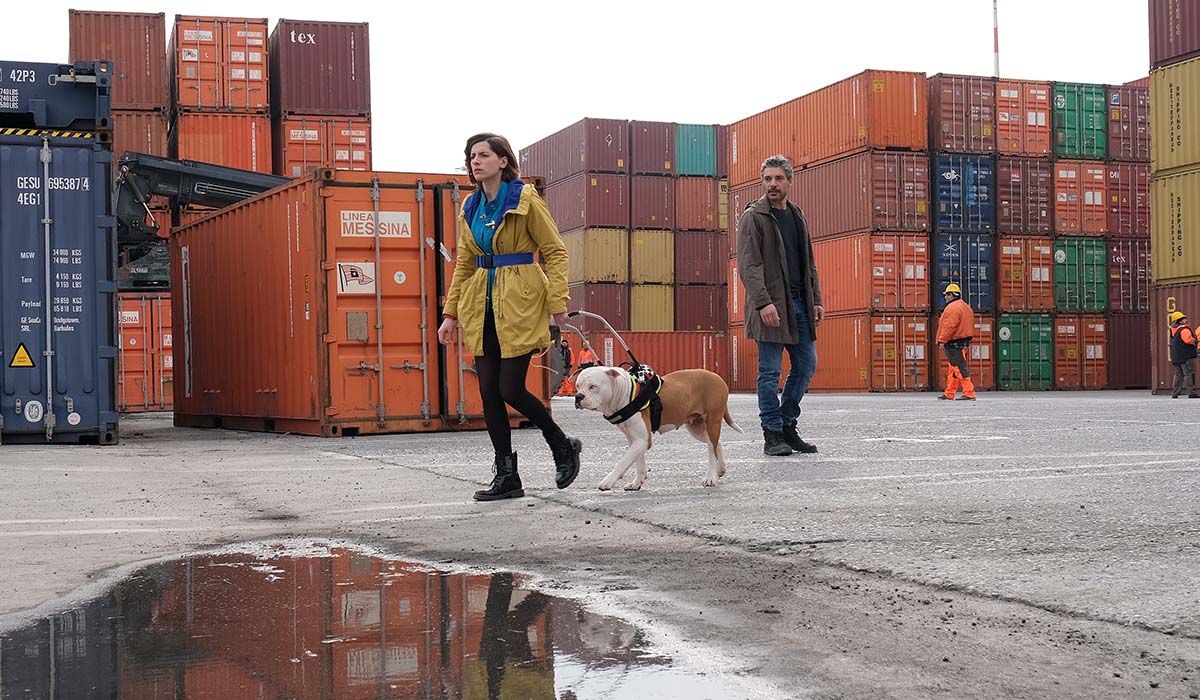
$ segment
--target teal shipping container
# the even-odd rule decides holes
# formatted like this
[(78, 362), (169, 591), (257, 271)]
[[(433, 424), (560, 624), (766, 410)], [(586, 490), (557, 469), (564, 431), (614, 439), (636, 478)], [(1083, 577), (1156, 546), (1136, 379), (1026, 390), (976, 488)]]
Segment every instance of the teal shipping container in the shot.
[(1053, 83), (1053, 133), (1055, 154), (1058, 158), (1103, 160), (1107, 157), (1108, 134), (1107, 88), (1103, 85), (1075, 83)]
[(717, 145), (717, 127), (711, 125), (675, 124), (676, 175), (717, 177), (718, 166)]
[(998, 356), (997, 375), (997, 388), (1009, 390), (1048, 390), (1053, 387), (1054, 367), (1053, 323), (1050, 316), (1045, 314), (1002, 314), (999, 320), (995, 342)]
[(1064, 237), (1056, 240), (1054, 246), (1054, 262), (1055, 306), (1059, 312), (1076, 313), (1104, 313), (1108, 305), (1107, 245), (1103, 239), (1076, 238)]

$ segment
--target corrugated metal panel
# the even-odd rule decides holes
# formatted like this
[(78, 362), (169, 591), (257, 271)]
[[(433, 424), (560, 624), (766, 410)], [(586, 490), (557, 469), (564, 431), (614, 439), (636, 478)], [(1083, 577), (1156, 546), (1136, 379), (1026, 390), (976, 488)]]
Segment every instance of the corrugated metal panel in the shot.
[(1055, 250), (1054, 259), (1055, 305), (1058, 312), (1079, 313), (1104, 313), (1107, 309), (1108, 276), (1107, 271), (1108, 254), (1105, 241), (1082, 238), (1059, 238), (1054, 245)]
[(939, 231), (984, 232), (995, 230), (995, 183), (994, 160), (991, 156), (971, 155), (942, 155), (933, 159), (934, 178), (936, 182), (935, 193), (936, 219), (934, 223)]
[(1053, 83), (1053, 100), (1054, 154), (1060, 158), (1103, 160), (1106, 156), (1108, 140), (1107, 129), (1108, 124), (1107, 91), (1103, 85), (1072, 83)]
[(918, 391), (929, 389), (929, 356), (930, 327), (928, 315), (887, 314), (827, 316), (817, 335), (817, 353), (820, 360), (810, 388), (817, 391), (871, 391), (875, 392)]
[(1102, 236), (1108, 228), (1108, 200), (1107, 193), (1108, 171), (1105, 164), (1085, 161), (1064, 161), (1056, 161), (1054, 167), (1055, 203), (1055, 231), (1060, 235)]
[(1150, 0), (1150, 64), (1154, 67), (1164, 66), (1200, 52), (1200, 7), (1190, 0)]
[(521, 150), (519, 155), (521, 173), (545, 177), (547, 184), (553, 184), (585, 171), (607, 173), (629, 173), (627, 122), (623, 120), (586, 118), (559, 131)]
[(216, 110), (251, 113), (267, 113), (269, 102), (268, 58), (267, 54), (268, 24), (266, 19), (187, 16), (177, 14), (168, 49), (169, 82), (171, 91), (170, 110)]
[(111, 96), (111, 105), (113, 110), (166, 110), (168, 97), (166, 64), (164, 59), (166, 48), (165, 13), (100, 12), (70, 9), (69, 14), (69, 62), (107, 60), (113, 61), (114, 67)]
[(879, 152), (864, 152), (846, 158), (797, 171), (790, 196), (804, 211), (814, 238), (833, 237), (844, 233), (875, 230), (924, 231), (929, 229), (929, 158), (923, 154)]
[(1052, 238), (1047, 237), (1006, 237), (999, 240), (999, 310), (1007, 312), (1054, 311), (1054, 251)]
[(737, 250), (737, 227), (747, 207), (763, 196), (763, 187), (760, 182), (755, 181), (730, 190), (728, 207), (729, 211), (728, 221), (730, 238), (729, 238), (731, 254), (736, 256)]
[[(569, 296), (568, 309), (572, 311), (582, 310), (597, 314), (605, 318), (615, 331), (630, 330), (630, 286), (626, 284), (587, 284), (569, 285)], [(603, 331), (605, 326), (590, 318), (577, 318), (572, 322), (585, 332)]]
[(629, 233), (626, 229), (604, 228), (590, 228), (564, 234), (562, 237), (568, 253), (568, 281), (572, 284), (583, 282), (600, 282), (625, 283), (629, 281)]
[(551, 214), (561, 231), (565, 232), (581, 228), (628, 228), (630, 221), (630, 202), (628, 188), (629, 178), (621, 175), (590, 173), (583, 173), (550, 186), (546, 189), (545, 198)]
[(1108, 373), (1109, 387), (1116, 389), (1143, 389), (1151, 387), (1151, 354), (1148, 349), (1151, 342), (1150, 315), (1146, 314), (1114, 314), (1109, 317)]
[(114, 111), (112, 115), (113, 132), (112, 136), (114, 159), (113, 165), (114, 177), (119, 160), (125, 152), (130, 151), (162, 157), (166, 157), (168, 152), (168, 137), (167, 124), (163, 111)]
[(1155, 176), (1151, 184), (1151, 233), (1152, 269), (1155, 283), (1193, 281), (1200, 280), (1200, 215), (1200, 168), (1166, 176)]
[(862, 233), (833, 239), (824, 239), (814, 243), (814, 254), (820, 275), (825, 309), (829, 313), (860, 312), (880, 310), (909, 311), (928, 310), (930, 306), (929, 236), (921, 234), (880, 234)]
[(1148, 239), (1131, 239), (1111, 238), (1108, 242), (1108, 298), (1109, 308), (1112, 312), (1129, 313), (1147, 313), (1150, 309), (1150, 294), (1152, 283), (1150, 265), (1150, 247)]
[(1002, 156), (997, 159), (996, 187), (997, 191), (997, 231), (1002, 234), (1035, 235), (1048, 235), (1054, 231), (1054, 218), (1055, 196), (1052, 164), (1049, 160)]
[(667, 122), (632, 121), (629, 126), (631, 146), (631, 175), (673, 175), (675, 171), (675, 133), (674, 124)]
[(951, 282), (959, 284), (962, 290), (963, 298), (977, 313), (991, 311), (994, 307), (994, 286), (992, 268), (994, 239), (988, 235), (970, 234), (938, 234), (935, 238), (935, 285), (938, 309), (945, 308), (946, 302), (940, 292)]
[(675, 220), (675, 178), (652, 176), (632, 176), (630, 182), (632, 217), (632, 227), (650, 229), (673, 229)]
[(974, 76), (939, 74), (928, 79), (929, 126), (930, 130), (929, 150), (976, 153), (990, 153), (996, 151), (996, 79)]
[(727, 298), (728, 292), (725, 285), (681, 285), (674, 288), (675, 329), (679, 331), (723, 331), (729, 327)]
[(712, 178), (690, 177), (682, 177), (675, 180), (675, 221), (677, 229), (684, 231), (724, 231), (719, 225), (720, 214), (718, 181)]
[(1149, 75), (1141, 78), (1124, 83), (1122, 87), (1132, 87), (1149, 89), (1150, 85), (1150, 80)]
[(136, 412), (171, 410), (173, 397), (173, 371), (171, 305), (169, 294), (121, 293), (119, 297), (118, 332), (118, 410), (128, 413)]
[(371, 100), (369, 29), (368, 24), (280, 19), (270, 37), (269, 45), (272, 113), (276, 115), (371, 116)]
[(1012, 80), (1002, 80), (996, 83), (997, 125), (997, 149), (1000, 153), (1025, 156), (1049, 156), (1052, 151), (1052, 121), (1051, 86), (1049, 82)]
[(1048, 314), (1001, 314), (997, 324), (997, 388), (1009, 390), (1047, 390), (1052, 388), (1054, 379), (1053, 360), (1053, 322)]
[[(729, 347), (725, 332), (692, 332), (674, 331), (664, 332), (642, 331), (627, 331), (620, 335), (640, 361), (650, 366), (661, 375), (687, 369), (705, 369), (721, 376), (728, 382)], [(615, 366), (628, 359), (620, 342), (608, 332), (590, 333), (588, 340), (597, 354), (599, 362), (607, 366)]]
[(675, 124), (675, 174), (683, 176), (697, 176), (714, 178), (718, 176), (717, 139), (717, 126), (709, 125)]
[(1109, 117), (1108, 132), (1108, 159), (1122, 161), (1148, 162), (1150, 158), (1150, 98), (1148, 88), (1141, 88), (1125, 86), (1109, 86), (1107, 99)]
[(729, 176), (729, 129), (728, 125), (720, 125), (716, 127), (716, 147), (717, 169), (717, 177), (728, 180)]
[(1200, 162), (1200, 59), (1193, 59), (1154, 71), (1150, 75), (1151, 121), (1151, 166), (1156, 174), (1166, 171), (1189, 167)]
[(630, 329), (636, 331), (674, 331), (675, 304), (674, 287), (666, 285), (632, 284), (630, 296)]
[(731, 257), (728, 262), (728, 270), (727, 277), (729, 318), (731, 325), (745, 324), (744, 308), (745, 301), (742, 282), (738, 270), (738, 262), (736, 257)]
[[(995, 390), (995, 321), (992, 317), (976, 316), (972, 342), (965, 354), (972, 376), (973, 385), (978, 390)], [(938, 366), (938, 383), (936, 388), (944, 388), (947, 384), (949, 365), (943, 350), (934, 343), (931, 347), (932, 361)], [(940, 322), (940, 314), (932, 327), (932, 335), (936, 337), (937, 322)]]
[(1188, 282), (1156, 286), (1153, 292), (1151, 312), (1151, 330), (1152, 390), (1156, 393), (1169, 393), (1172, 388), (1174, 370), (1169, 358), (1169, 330), (1168, 317), (1171, 312), (1180, 311), (1189, 315), (1193, 331), (1198, 327), (1197, 318), (1200, 314), (1200, 282)]
[(1108, 327), (1106, 317), (1098, 315), (1060, 315), (1055, 320), (1055, 386), (1060, 389), (1103, 389), (1108, 387), (1107, 367)]
[(297, 116), (273, 122), (274, 173), (286, 177), (301, 177), (317, 168), (329, 167), (348, 170), (370, 170), (372, 162), (371, 127), (370, 119), (328, 117)]
[(730, 192), (727, 178), (717, 180), (718, 202), (718, 224), (716, 230), (721, 231), (727, 231), (729, 227)]
[[(630, 241), (630, 253), (631, 281), (636, 284), (654, 284), (669, 285), (674, 284), (676, 264), (675, 255), (675, 235), (673, 231), (645, 230), (638, 229), (633, 231)], [(656, 329), (633, 328), (637, 330), (666, 330)]]
[(188, 112), (178, 114), (169, 136), (169, 151), (173, 158), (193, 160), (229, 167), (268, 173), (272, 172), (272, 143), (270, 118), (264, 115), (226, 113)]
[(701, 284), (706, 285), (726, 284), (727, 265), (729, 258), (727, 249), (728, 237), (722, 232), (677, 232), (674, 237), (675, 283), (681, 285)]
[(1108, 167), (1107, 194), (1108, 200), (1107, 231), (1110, 235), (1134, 237), (1150, 237), (1150, 166), (1144, 163), (1110, 163)]

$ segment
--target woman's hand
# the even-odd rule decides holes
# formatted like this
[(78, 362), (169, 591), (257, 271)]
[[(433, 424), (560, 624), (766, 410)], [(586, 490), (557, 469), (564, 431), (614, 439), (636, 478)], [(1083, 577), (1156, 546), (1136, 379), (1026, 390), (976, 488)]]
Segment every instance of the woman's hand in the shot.
[(458, 329), (459, 325), (458, 321), (454, 318), (447, 317), (443, 321), (438, 330), (438, 338), (440, 343), (444, 345), (450, 345), (454, 340), (454, 332)]

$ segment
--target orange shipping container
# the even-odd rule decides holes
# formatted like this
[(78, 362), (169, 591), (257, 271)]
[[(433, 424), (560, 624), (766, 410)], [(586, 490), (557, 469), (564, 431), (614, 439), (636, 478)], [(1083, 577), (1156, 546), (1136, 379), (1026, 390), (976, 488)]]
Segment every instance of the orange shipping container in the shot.
[(827, 317), (817, 330), (818, 369), (810, 386), (812, 390), (889, 392), (896, 391), (920, 391), (929, 389), (929, 353), (930, 339), (929, 316), (925, 314), (853, 314)]
[[(731, 391), (757, 393), (758, 361), (758, 350), (756, 342), (747, 338), (744, 325), (732, 325), (728, 336), (729, 350), (729, 383)], [(786, 351), (783, 355), (780, 383), (781, 388), (790, 370), (790, 358)]]
[[(620, 334), (639, 361), (648, 365), (661, 375), (683, 369), (707, 369), (729, 380), (727, 367), (729, 358), (728, 340), (725, 332), (699, 332), (677, 331), (664, 332), (642, 331), (627, 331)], [(620, 341), (607, 331), (588, 333), (588, 341), (597, 355), (600, 363), (607, 366), (616, 366), (630, 359)], [(577, 358), (583, 344), (577, 334), (565, 333), (574, 354)]]
[(930, 308), (929, 251), (929, 237), (922, 234), (879, 234), (863, 233), (814, 242), (814, 253), (820, 278), (825, 308), (828, 313), (857, 312), (879, 310), (918, 311)]
[(763, 196), (764, 192), (761, 182), (756, 181), (731, 189), (729, 195), (729, 214), (728, 219), (730, 236), (729, 241), (731, 256), (737, 256), (737, 227), (747, 207)]
[(1107, 389), (1107, 321), (1103, 315), (1060, 315), (1055, 321), (1055, 359), (1056, 387), (1060, 389)]
[(1000, 287), (999, 311), (1004, 312), (1054, 311), (1054, 284), (1053, 280), (1054, 258), (1053, 240), (1048, 237), (1005, 237), (1000, 239), (999, 271)]
[(728, 292), (729, 318), (731, 325), (741, 325), (745, 324), (744, 307), (744, 289), (739, 274), (737, 257), (731, 257), (728, 262)]
[(675, 218), (677, 229), (685, 231), (719, 231), (718, 181), (712, 178), (692, 177), (676, 178), (675, 185)]
[(181, 113), (177, 117), (170, 134), (169, 151), (174, 158), (192, 160), (246, 170), (268, 173), (272, 170), (271, 125), (269, 117), (262, 115), (215, 113)]
[(370, 170), (372, 166), (371, 121), (366, 118), (306, 117), (292, 117), (273, 123), (274, 165), (274, 174), (294, 178), (303, 176), (312, 170), (327, 167), (345, 170)]
[[(991, 390), (995, 388), (994, 349), (994, 324), (991, 318), (977, 316), (972, 344), (966, 352), (966, 356), (972, 375), (972, 382), (977, 390)], [(938, 367), (938, 383), (935, 389), (943, 389), (947, 386), (948, 366), (943, 350), (934, 343), (931, 348), (932, 360)]]
[(268, 109), (269, 99), (266, 38), (268, 24), (266, 19), (177, 16), (167, 52), (172, 99), (170, 110), (213, 110), (264, 114)]
[(117, 174), (116, 169), (120, 158), (129, 151), (167, 158), (168, 148), (167, 123), (162, 111), (112, 111), (113, 133), (113, 157), (114, 179)]
[(930, 224), (929, 159), (925, 154), (869, 151), (810, 168), (797, 170), (789, 198), (804, 210), (813, 238), (831, 237), (852, 232), (881, 230), (898, 231), (927, 231)]
[(171, 309), (170, 294), (121, 293), (119, 297), (119, 322), (118, 327), (119, 347), (118, 410), (126, 413), (150, 411), (171, 410), (173, 399), (173, 367)]
[(1049, 156), (1051, 152), (1051, 88), (1048, 82), (999, 79), (996, 84), (997, 134), (997, 149), (1001, 154), (1032, 156)]
[(1064, 161), (1056, 161), (1054, 166), (1055, 208), (1055, 229), (1058, 235), (1102, 235), (1107, 232), (1108, 210), (1107, 189), (1108, 171), (1103, 163), (1083, 161)]

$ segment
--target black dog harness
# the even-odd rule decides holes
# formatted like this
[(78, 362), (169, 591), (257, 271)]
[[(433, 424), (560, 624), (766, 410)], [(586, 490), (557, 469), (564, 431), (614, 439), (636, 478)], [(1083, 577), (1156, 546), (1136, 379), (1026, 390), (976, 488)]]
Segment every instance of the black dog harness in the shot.
[(614, 414), (606, 415), (605, 419), (615, 426), (625, 422), (645, 410), (649, 410), (651, 432), (657, 432), (661, 426), (662, 406), (660, 394), (664, 382), (661, 377), (656, 374), (653, 369), (647, 366), (634, 366), (629, 374), (634, 380), (632, 384), (630, 402)]

